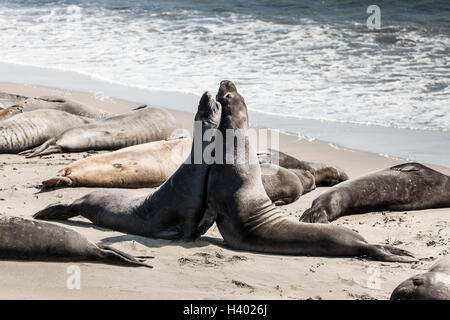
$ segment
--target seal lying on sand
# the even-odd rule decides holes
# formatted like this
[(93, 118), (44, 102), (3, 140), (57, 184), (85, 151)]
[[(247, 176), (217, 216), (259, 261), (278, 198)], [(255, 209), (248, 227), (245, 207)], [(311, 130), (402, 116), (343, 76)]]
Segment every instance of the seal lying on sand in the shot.
[(8, 93), (0, 91), (0, 109), (4, 109), (10, 106), (21, 102), (27, 99), (27, 97), (21, 95), (13, 94)]
[(416, 210), (445, 207), (450, 207), (450, 177), (418, 163), (405, 163), (355, 178), (339, 184), (326, 191), (313, 201), (311, 208), (305, 211), (301, 217), (301, 221), (308, 222), (320, 222), (325, 223), (336, 219), (344, 215), (382, 211), (393, 211)]
[(294, 202), (302, 195), (315, 189), (315, 180), (313, 175), (309, 171), (294, 169), (291, 170), (271, 164), (266, 163), (261, 165), (261, 176), (263, 185), (266, 192), (271, 201), (277, 206), (284, 205)]
[(125, 148), (112, 152), (93, 156), (76, 161), (60, 171), (56, 177), (43, 181), (43, 187), (57, 187), (61, 186), (80, 187), (132, 188), (157, 187), (166, 181), (178, 168), (186, 159), (190, 153), (192, 145), (192, 139), (186, 138), (180, 139), (157, 141)]
[(106, 246), (94, 244), (80, 234), (70, 229), (53, 224), (29, 220), (16, 217), (0, 216), (0, 260), (23, 260), (46, 261), (83, 261), (102, 262), (112, 264), (128, 266), (139, 266), (152, 267), (116, 249)]
[(52, 205), (34, 215), (35, 219), (67, 219), (74, 216), (81, 215), (92, 221), (96, 225), (127, 233), (154, 238), (192, 240), (204, 233), (211, 222), (202, 220), (206, 201), (206, 182), (209, 166), (205, 161), (204, 153), (208, 151), (220, 122), (221, 112), (221, 106), (213, 99), (209, 93), (205, 93), (201, 98), (195, 118), (194, 139), (189, 157), (174, 174), (156, 191), (150, 195), (128, 190), (105, 190), (93, 192), (74, 202), (70, 205)]
[(80, 117), (66, 112), (55, 110), (39, 110), (18, 115), (0, 122), (0, 153), (16, 153), (39, 145), (46, 141), (50, 138), (60, 134), (69, 128), (76, 126), (80, 126), (90, 123), (89, 119)]
[[(60, 171), (56, 177), (43, 181), (43, 188), (64, 186), (77, 187), (135, 188), (157, 187), (166, 181), (178, 168), (189, 155), (192, 145), (192, 139), (185, 138), (181, 139), (157, 141), (129, 147), (105, 154), (97, 155), (76, 161)], [(307, 171), (299, 170), (290, 170), (266, 163), (262, 168), (262, 177), (264, 186), (270, 198), (278, 205), (290, 203), (296, 200), (303, 194), (315, 188), (313, 175)]]
[[(3, 102), (5, 110), (0, 111), (0, 120), (4, 119), (19, 113), (27, 112), (44, 109), (53, 109), (70, 113), (75, 115), (95, 119), (101, 119), (111, 115), (107, 113), (107, 112), (87, 105), (76, 102), (67, 98), (52, 96), (47, 96), (35, 98), (30, 98), (17, 95), (4, 96), (8, 99)], [(15, 102), (8, 105), (5, 104), (8, 102)]]
[(308, 162), (299, 160), (287, 154), (277, 150), (270, 149), (266, 152), (258, 152), (258, 158), (261, 163), (275, 163), (282, 167), (289, 169), (305, 170), (311, 172), (314, 176), (316, 186), (332, 186), (348, 179), (348, 175), (341, 169), (337, 167), (331, 166), (321, 163)]
[(37, 148), (21, 153), (27, 157), (32, 157), (54, 153), (63, 152), (78, 152), (90, 150), (114, 150), (134, 145), (155, 141), (169, 139), (179, 126), (178, 122), (169, 111), (145, 106), (124, 114), (119, 115), (106, 118), (87, 125), (67, 130), (61, 134), (50, 139)]
[[(261, 179), (261, 172), (256, 153), (249, 144), (248, 132), (248, 114), (244, 100), (237, 91), (235, 86), (232, 82), (224, 80), (221, 84), (216, 98), (222, 105), (222, 117), (220, 129), (224, 138), (216, 146), (216, 153), (223, 147), (223, 157), (221, 165), (217, 160), (211, 167), (208, 178), (208, 187), (206, 219), (213, 220), (215, 216), (218, 228), (226, 243), (231, 247), (235, 249), (280, 254), (323, 256), (368, 256), (376, 260), (407, 262), (413, 261), (412, 255), (406, 251), (389, 246), (368, 244), (359, 234), (343, 227), (330, 225), (301, 223), (285, 216), (272, 203), (265, 192)], [(236, 149), (236, 143), (228, 143), (235, 147), (228, 151), (226, 130), (232, 129), (237, 138), (245, 142), (238, 144), (244, 146), (246, 150)], [(227, 161), (227, 158), (235, 161)]]
[(393, 292), (390, 299), (393, 300), (450, 300), (450, 257), (448, 256), (443, 258), (431, 267), (427, 273), (420, 274), (412, 277), (400, 284)]

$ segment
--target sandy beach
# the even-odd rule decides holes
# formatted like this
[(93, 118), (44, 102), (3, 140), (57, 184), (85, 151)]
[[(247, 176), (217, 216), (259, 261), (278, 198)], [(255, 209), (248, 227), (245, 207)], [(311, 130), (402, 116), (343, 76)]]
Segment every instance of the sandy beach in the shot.
[[(406, 278), (425, 271), (440, 257), (449, 254), (450, 232), (450, 208), (417, 211), (373, 213), (349, 216), (336, 220), (333, 224), (344, 226), (360, 233), (371, 243), (392, 245), (412, 252), (420, 261), (410, 264), (381, 262), (354, 258), (299, 257), (253, 253), (231, 250), (222, 244), (222, 238), (215, 225), (197, 241), (190, 243), (152, 239), (124, 234), (97, 227), (84, 218), (75, 218), (60, 224), (78, 231), (93, 241), (111, 245), (132, 255), (147, 255), (156, 257), (147, 261), (154, 269), (121, 267), (92, 263), (75, 263), (81, 268), (81, 289), (68, 289), (66, 285), (68, 277), (67, 268), (74, 263), (0, 261), (0, 299), (388, 299), (393, 289)], [(50, 204), (58, 202), (68, 203), (96, 188), (67, 188), (41, 191), (41, 182), (72, 162), (87, 156), (88, 152), (58, 154), (29, 159), (16, 155), (0, 155), (0, 214), (30, 218), (34, 213)], [(303, 160), (325, 163), (341, 167), (352, 177), (404, 162), (367, 152), (339, 149), (319, 141), (311, 141), (291, 135), (280, 134), (280, 150)], [(7, 83), (0, 83), (0, 90), (29, 96), (58, 95), (68, 97), (76, 101), (92, 105), (112, 113), (122, 113), (130, 110), (140, 104), (116, 99), (100, 99), (91, 94), (53, 88)], [(308, 193), (292, 204), (280, 208), (284, 213), (298, 218), (314, 199), (326, 189), (322, 187)], [(193, 113), (170, 110), (185, 129), (192, 131)], [(450, 175), (450, 168), (430, 164), (430, 167)], [(153, 189), (143, 189), (150, 193)]]

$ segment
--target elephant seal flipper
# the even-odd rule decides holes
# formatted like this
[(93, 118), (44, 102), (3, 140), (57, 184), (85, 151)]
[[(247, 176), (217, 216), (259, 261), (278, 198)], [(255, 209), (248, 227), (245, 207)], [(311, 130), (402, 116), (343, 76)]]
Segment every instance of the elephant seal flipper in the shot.
[(14, 217), (0, 215), (0, 260), (20, 260), (43, 261), (82, 261), (101, 262), (119, 265), (130, 266), (143, 266), (151, 268), (153, 267), (119, 250), (112, 247), (101, 245), (97, 245), (90, 241), (79, 233), (68, 228), (49, 223)]
[(450, 207), (450, 177), (437, 171), (418, 163), (405, 163), (360, 176), (341, 183), (327, 190), (314, 200), (311, 207), (304, 212), (300, 220), (304, 222), (325, 223), (345, 215), (384, 211), (397, 211), (418, 210), (434, 208)]
[[(216, 151), (222, 149), (223, 158), (212, 165), (208, 176), (207, 215), (215, 218), (220, 233), (228, 245), (234, 249), (279, 254), (321, 256), (339, 256), (343, 257), (358, 256), (364, 256), (383, 261), (411, 262), (416, 261), (409, 252), (389, 246), (372, 245), (367, 243), (364, 238), (352, 230), (342, 227), (330, 225), (301, 223), (287, 217), (276, 207), (272, 203), (265, 192), (261, 177), (261, 171), (256, 152), (252, 149), (248, 135), (248, 113), (244, 100), (240, 95), (232, 82), (225, 80), (221, 82), (217, 97), (222, 106), (222, 117), (220, 129), (224, 141), (217, 140)], [(227, 142), (229, 129), (234, 133), (233, 141), (237, 138), (243, 148), (238, 150), (235, 143)], [(228, 145), (233, 146), (232, 150), (227, 150)]]

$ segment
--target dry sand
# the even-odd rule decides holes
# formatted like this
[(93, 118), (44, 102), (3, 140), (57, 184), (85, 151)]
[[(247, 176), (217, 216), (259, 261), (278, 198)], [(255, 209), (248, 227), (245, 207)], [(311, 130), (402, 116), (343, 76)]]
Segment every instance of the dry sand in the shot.
[[(67, 289), (67, 268), (74, 263), (0, 261), (0, 298), (8, 299), (219, 299), (387, 299), (398, 284), (410, 276), (427, 270), (438, 257), (449, 254), (450, 230), (450, 208), (418, 211), (373, 213), (344, 217), (332, 223), (356, 230), (372, 243), (393, 245), (410, 251), (420, 258), (419, 262), (411, 264), (389, 263), (352, 258), (295, 257), (243, 252), (228, 249), (221, 244), (222, 239), (215, 225), (196, 242), (188, 243), (152, 239), (124, 234), (97, 227), (84, 218), (76, 218), (60, 224), (80, 232), (93, 241), (112, 245), (133, 255), (151, 255), (156, 257), (149, 261), (154, 269), (121, 267), (92, 263), (77, 263), (81, 270), (81, 289)], [(59, 169), (89, 153), (60, 154), (30, 159), (15, 155), (0, 155), (0, 214), (30, 218), (34, 213), (52, 203), (59, 202), (70, 202), (96, 188), (69, 188), (40, 192), (40, 181), (53, 176)], [(280, 149), (304, 160), (322, 162), (340, 166), (352, 177), (403, 162), (365, 152), (337, 149), (318, 141), (311, 142), (291, 135), (280, 135)], [(138, 104), (109, 99), (102, 101), (89, 94), (49, 88), (0, 83), (0, 90), (31, 96), (52, 94), (66, 96), (78, 101), (92, 104), (110, 112), (120, 113), (130, 110)], [(298, 217), (325, 188), (318, 188), (294, 203), (280, 208), (287, 215)], [(192, 130), (193, 114), (174, 111), (174, 115), (180, 120), (185, 128)], [(430, 166), (444, 173), (450, 174), (450, 168)]]

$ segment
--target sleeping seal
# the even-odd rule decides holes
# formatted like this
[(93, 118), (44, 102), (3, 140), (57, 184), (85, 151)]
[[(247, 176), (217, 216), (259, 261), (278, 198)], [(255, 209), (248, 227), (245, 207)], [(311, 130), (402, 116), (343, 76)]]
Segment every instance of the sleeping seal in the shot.
[(418, 210), (431, 208), (450, 207), (450, 177), (418, 163), (405, 163), (358, 177), (339, 184), (326, 191), (314, 200), (311, 207), (302, 214), (301, 221), (308, 222), (319, 222), (326, 223), (342, 216), (351, 214), (384, 211)]
[(131, 188), (138, 188), (155, 187), (159, 186), (167, 180), (181, 165), (191, 152), (192, 139), (188, 138), (156, 141), (125, 148), (105, 154), (96, 155), (76, 161), (59, 171), (57, 176), (43, 181), (43, 187), (58, 187), (62, 186), (79, 187)]
[[(211, 221), (215, 218), (219, 230), (226, 243), (233, 249), (280, 254), (322, 256), (367, 256), (377, 260), (388, 261), (409, 262), (414, 261), (411, 254), (406, 251), (389, 246), (368, 244), (363, 237), (349, 229), (333, 225), (313, 224), (302, 223), (285, 216), (272, 203), (266, 193), (262, 183), (260, 166), (255, 152), (249, 142), (248, 131), (248, 115), (245, 102), (231, 81), (224, 80), (220, 84), (216, 99), (222, 104), (222, 120), (219, 128), (224, 139), (216, 144), (216, 154), (221, 153), (223, 158), (211, 165), (208, 179), (206, 220)], [(228, 137), (226, 132), (234, 132), (233, 140), (227, 143)], [(240, 141), (240, 149), (236, 148), (235, 137)], [(222, 152), (217, 151), (222, 148)]]
[(100, 262), (119, 265), (130, 266), (139, 266), (152, 267), (112, 247), (94, 244), (77, 232), (67, 228), (50, 223), (34, 221), (17, 217), (13, 217), (0, 215), (0, 260), (21, 260), (44, 261), (85, 261)]
[[(5, 95), (4, 110), (0, 110), (0, 120), (13, 116), (20, 113), (44, 109), (53, 109), (70, 113), (75, 115), (95, 119), (101, 119), (111, 115), (103, 110), (79, 103), (70, 99), (56, 96), (47, 96), (34, 98), (30, 98), (17, 95)], [(6, 105), (9, 101), (14, 103)]]
[(392, 293), (390, 299), (393, 300), (450, 300), (450, 257), (448, 256), (441, 259), (430, 268), (428, 272), (414, 276), (406, 280), (397, 287)]
[(154, 238), (193, 240), (205, 232), (206, 228), (202, 221), (206, 199), (206, 182), (209, 166), (202, 155), (207, 151), (214, 140), (217, 127), (219, 126), (221, 114), (221, 107), (207, 91), (201, 98), (195, 118), (194, 137), (191, 152), (186, 160), (171, 177), (156, 191), (150, 195), (135, 191), (118, 189), (97, 191), (90, 193), (69, 205), (58, 204), (49, 206), (33, 216), (37, 219), (67, 219), (74, 216), (81, 215), (92, 221), (95, 225), (127, 233)]
[(179, 126), (178, 122), (169, 111), (157, 108), (149, 107), (144, 106), (130, 112), (119, 115), (106, 118), (84, 126), (74, 128), (67, 130), (59, 135), (48, 140), (40, 146), (22, 153), (21, 154), (27, 157), (32, 157), (54, 153), (63, 152), (78, 152), (90, 150), (114, 150), (134, 145), (155, 141), (169, 139)]
[(80, 126), (90, 123), (89, 119), (70, 114), (66, 112), (55, 110), (36, 110), (38, 111), (29, 112), (17, 115), (13, 117), (0, 122), (0, 153), (16, 153), (36, 146), (74, 126)]
[(294, 169), (290, 170), (269, 163), (261, 164), (261, 175), (264, 188), (271, 201), (277, 206), (285, 205), (294, 202), (302, 195), (315, 189), (315, 180), (313, 175), (309, 171)]
[(299, 160), (287, 154), (277, 150), (270, 149), (266, 152), (258, 152), (258, 158), (261, 163), (275, 163), (282, 167), (289, 169), (305, 170), (308, 171), (314, 175), (316, 186), (332, 186), (348, 179), (348, 175), (343, 170), (338, 167), (328, 165), (321, 163), (308, 162)]

